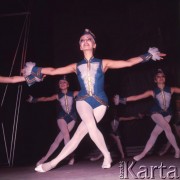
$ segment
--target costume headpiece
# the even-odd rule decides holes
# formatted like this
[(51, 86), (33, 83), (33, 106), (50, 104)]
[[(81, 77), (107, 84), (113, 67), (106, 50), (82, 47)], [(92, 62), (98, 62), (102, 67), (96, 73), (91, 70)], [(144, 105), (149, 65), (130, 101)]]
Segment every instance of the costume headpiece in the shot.
[(59, 82), (60, 80), (64, 80), (68, 82), (69, 82), (66, 75), (62, 75), (64, 76), (60, 77)]
[(165, 77), (165, 74), (162, 69), (158, 68), (160, 69), (157, 69), (157, 71), (155, 75), (159, 74), (160, 73), (164, 75)]
[(95, 36), (89, 29), (85, 29), (82, 35), (82, 36), (88, 34), (92, 36), (95, 41), (96, 36), (95, 38)]

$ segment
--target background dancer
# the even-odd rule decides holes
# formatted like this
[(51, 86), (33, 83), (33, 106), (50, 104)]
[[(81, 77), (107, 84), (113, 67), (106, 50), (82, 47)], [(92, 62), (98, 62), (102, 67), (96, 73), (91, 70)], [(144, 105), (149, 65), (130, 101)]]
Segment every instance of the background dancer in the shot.
[(169, 124), (170, 121), (172, 116), (171, 103), (171, 98), (172, 94), (176, 93), (180, 93), (180, 88), (176, 87), (169, 87), (165, 85), (166, 78), (164, 72), (160, 69), (159, 68), (155, 76), (154, 80), (157, 86), (154, 90), (149, 90), (141, 94), (124, 98), (119, 98), (120, 102), (125, 103), (131, 101), (135, 101), (149, 97), (153, 97), (154, 99), (154, 105), (151, 110), (151, 116), (152, 120), (156, 123), (156, 125), (151, 134), (149, 140), (148, 140), (142, 153), (134, 157), (134, 160), (138, 161), (144, 157), (150, 150), (152, 148), (156, 141), (158, 136), (164, 131), (166, 136), (168, 140), (174, 148), (175, 150), (175, 158), (180, 158), (180, 150), (178, 146), (174, 135)]
[[(53, 95), (49, 97), (43, 97), (33, 98), (31, 95), (27, 101), (31, 103), (44, 102), (52, 101), (56, 100), (59, 101), (59, 106), (58, 111), (59, 109), (57, 120), (57, 124), (59, 128), (60, 132), (59, 133), (52, 144), (51, 145), (48, 151), (45, 156), (44, 156), (38, 161), (36, 165), (38, 166), (40, 164), (44, 163), (54, 152), (58, 147), (62, 141), (63, 140), (64, 140), (64, 144), (67, 144), (69, 142), (70, 138), (70, 133), (72, 129), (73, 129), (75, 125), (76, 119), (75, 98), (77, 95), (78, 91), (74, 91), (74, 92), (68, 90), (69, 88), (69, 83), (65, 75), (59, 81), (59, 93)], [(74, 164), (74, 155), (71, 155), (70, 162), (67, 164), (72, 165)]]

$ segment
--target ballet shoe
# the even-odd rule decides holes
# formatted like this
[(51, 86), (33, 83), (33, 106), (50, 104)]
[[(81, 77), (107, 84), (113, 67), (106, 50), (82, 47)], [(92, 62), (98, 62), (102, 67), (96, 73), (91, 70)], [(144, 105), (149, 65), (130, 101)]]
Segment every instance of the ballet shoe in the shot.
[(133, 158), (136, 162), (137, 161), (141, 160), (144, 156), (141, 156), (137, 155), (138, 156), (134, 156)]
[(42, 165), (41, 163), (40, 165), (38, 165), (35, 169), (35, 171), (43, 173), (47, 171), (45, 171), (43, 170)]
[(68, 163), (68, 165), (74, 165), (75, 159), (73, 158), (72, 157)]
[(96, 157), (92, 157), (91, 156), (90, 161), (96, 161), (102, 158), (104, 156), (101, 154)]
[(35, 170), (35, 171), (43, 173), (49, 171), (54, 168), (56, 167), (54, 166), (52, 166), (50, 162), (42, 164), (41, 164), (36, 167)]
[(36, 166), (37, 166), (44, 163), (46, 160), (44, 158), (43, 156), (43, 158), (39, 160), (36, 164)]
[(121, 159), (125, 159), (125, 155), (123, 155), (125, 154), (121, 155)]
[(109, 158), (105, 158), (103, 162), (102, 167), (103, 169), (107, 169), (111, 167), (112, 160), (111, 157), (107, 157)]
[(178, 151), (177, 153), (176, 151), (174, 158), (180, 158), (180, 151)]
[(161, 152), (160, 151), (159, 156), (162, 156), (166, 154), (168, 152), (164, 151), (166, 152)]

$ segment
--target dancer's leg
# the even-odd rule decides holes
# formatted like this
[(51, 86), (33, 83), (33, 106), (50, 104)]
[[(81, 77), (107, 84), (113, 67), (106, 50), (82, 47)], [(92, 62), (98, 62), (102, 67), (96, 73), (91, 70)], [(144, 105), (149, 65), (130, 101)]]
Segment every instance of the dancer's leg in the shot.
[(171, 146), (170, 142), (168, 141), (165, 146), (165, 148), (158, 154), (161, 156), (162, 156), (167, 153)]
[(67, 124), (65, 120), (63, 119), (59, 120), (58, 121), (58, 126), (62, 133), (63, 134), (64, 142), (65, 145), (69, 142), (70, 138), (70, 132), (73, 128), (75, 124), (75, 120), (74, 120)]
[(112, 137), (116, 144), (121, 155), (121, 156), (123, 160), (125, 156), (124, 153), (121, 141), (119, 137), (120, 136), (115, 136), (114, 134), (110, 134), (111, 138)]
[(40, 164), (44, 163), (54, 152), (58, 147), (59, 145), (62, 141), (64, 138), (64, 144), (68, 144), (67, 143), (70, 139), (70, 134), (69, 134), (73, 128), (75, 124), (75, 120), (72, 121), (68, 124), (66, 123), (64, 119), (59, 119), (57, 122), (58, 126), (60, 130), (60, 131), (56, 138), (55, 139), (55, 140), (51, 145), (47, 153), (42, 159), (38, 161), (36, 165), (38, 166)]
[(180, 141), (180, 125), (174, 125), (174, 126), (177, 136), (179, 139)]
[(171, 128), (169, 124), (169, 122), (171, 118), (171, 116), (167, 116), (163, 118), (164, 117), (159, 114), (154, 114), (153, 116), (152, 114), (152, 118), (165, 132), (166, 136), (168, 140), (174, 148), (175, 150), (175, 158), (180, 158), (180, 150), (177, 144), (174, 134), (172, 132)]
[[(95, 122), (96, 119), (96, 121), (104, 116), (107, 107), (103, 105), (101, 105), (93, 110), (94, 117), (89, 118), (88, 120), (86, 117), (86, 115), (82, 117), (86, 122), (86, 126), (87, 124), (89, 131), (88, 129), (91, 138), (96, 145), (102, 153), (104, 156), (104, 160), (102, 166), (102, 168), (110, 168), (112, 160), (110, 154), (108, 150), (103, 136), (101, 132), (97, 127)], [(84, 107), (84, 104), (80, 105)], [(90, 115), (88, 116), (90, 117)], [(95, 116), (95, 120), (94, 119)]]
[(151, 134), (149, 140), (148, 140), (144, 149), (143, 152), (138, 155), (134, 157), (134, 160), (138, 161), (144, 157), (149, 151), (153, 146), (154, 145), (156, 141), (158, 136), (163, 132), (163, 130), (160, 126), (159, 128), (159, 125), (156, 125)]
[(176, 147), (176, 151), (179, 155), (179, 149), (176, 142), (173, 134), (172, 133), (171, 129), (169, 125), (169, 122), (171, 118), (171, 116), (168, 116), (164, 118), (161, 114), (153, 114), (151, 117), (156, 124), (157, 124), (153, 130), (149, 139), (145, 147), (145, 148), (142, 153), (134, 157), (134, 160), (138, 161), (144, 157), (149, 151), (155, 143), (157, 139), (157, 138), (162, 132), (164, 130), (168, 139), (171, 144), (173, 143), (175, 145), (172, 147)]
[[(73, 128), (75, 124), (75, 120), (74, 120), (67, 124), (65, 120), (63, 119), (64, 120), (59, 120), (58, 123), (58, 125), (63, 135), (64, 141), (65, 146), (67, 143), (68, 141), (69, 143), (70, 137), (70, 133), (69, 133)], [(74, 158), (74, 154), (71, 154), (70, 157), (70, 159), (68, 163), (69, 165), (73, 165), (75, 160)]]
[[(39, 172), (45, 172), (50, 170), (55, 167), (58, 163), (70, 154), (75, 150), (81, 141), (88, 132), (88, 131), (87, 127), (83, 121), (79, 124), (79, 125), (76, 131), (71, 139), (65, 146), (56, 158), (55, 158), (51, 161), (47, 163), (45, 163), (37, 167), (35, 170)], [(100, 112), (96, 117), (97, 122), (101, 122), (100, 121), (105, 113)]]

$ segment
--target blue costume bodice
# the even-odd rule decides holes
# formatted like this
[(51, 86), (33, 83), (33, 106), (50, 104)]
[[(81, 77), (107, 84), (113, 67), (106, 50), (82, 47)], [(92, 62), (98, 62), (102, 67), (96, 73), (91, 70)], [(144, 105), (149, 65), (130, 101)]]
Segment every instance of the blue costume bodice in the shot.
[(105, 104), (106, 105), (108, 104), (108, 100), (106, 95), (104, 91), (104, 74), (102, 70), (102, 61), (103, 60), (92, 57), (88, 62), (86, 59), (81, 60), (78, 64), (77, 62), (77, 75), (81, 89), (79, 93), (78, 94), (77, 100), (82, 100), (88, 101), (89, 104), (91, 104), (91, 102), (87, 100), (89, 99), (89, 100), (93, 98), (101, 104)]
[(152, 115), (154, 113), (159, 113), (163, 115), (164, 116), (171, 115), (172, 112), (170, 102), (171, 104), (171, 88), (167, 86), (165, 86), (162, 90), (159, 88), (158, 87), (154, 89), (154, 96), (155, 94), (154, 101), (154, 105), (151, 110)]
[(74, 100), (73, 92), (69, 91), (65, 94), (61, 92), (58, 93), (58, 99), (60, 106), (59, 105), (59, 110), (58, 119), (63, 118), (61, 119), (65, 119), (66, 122), (69, 122), (74, 119), (75, 121), (76, 117), (76, 112)]

